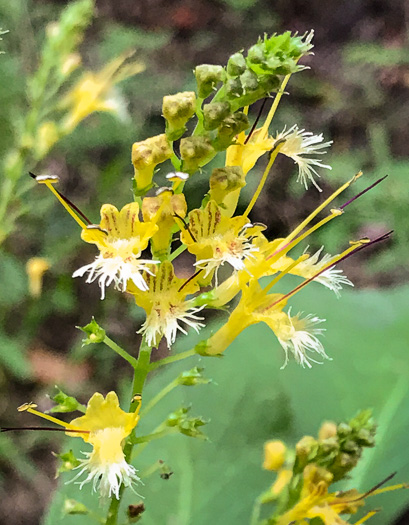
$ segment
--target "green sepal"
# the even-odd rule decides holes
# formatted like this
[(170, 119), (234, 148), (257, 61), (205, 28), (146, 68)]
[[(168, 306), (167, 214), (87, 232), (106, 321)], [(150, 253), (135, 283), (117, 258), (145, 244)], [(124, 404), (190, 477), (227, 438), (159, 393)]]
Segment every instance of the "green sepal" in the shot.
[(82, 463), (76, 457), (71, 449), (68, 452), (57, 454), (53, 452), (52, 454), (59, 459), (61, 463), (56, 472), (56, 478), (58, 478), (61, 473), (73, 471), (72, 470), (77, 467)]
[(191, 370), (185, 371), (180, 374), (177, 379), (178, 384), (185, 386), (194, 386), (200, 384), (207, 384), (211, 382), (211, 379), (205, 378), (202, 374), (204, 368), (194, 367)]
[(100, 343), (104, 341), (106, 334), (105, 330), (99, 326), (95, 320), (93, 316), (90, 323), (83, 327), (77, 327), (82, 331), (87, 334), (88, 337), (82, 340), (82, 344), (83, 346), (91, 344)]
[(203, 418), (199, 417), (188, 417), (187, 415), (191, 407), (183, 407), (169, 415), (166, 424), (171, 427), (177, 427), (181, 433), (188, 436), (203, 439), (208, 439), (206, 435), (199, 429), (207, 423)]

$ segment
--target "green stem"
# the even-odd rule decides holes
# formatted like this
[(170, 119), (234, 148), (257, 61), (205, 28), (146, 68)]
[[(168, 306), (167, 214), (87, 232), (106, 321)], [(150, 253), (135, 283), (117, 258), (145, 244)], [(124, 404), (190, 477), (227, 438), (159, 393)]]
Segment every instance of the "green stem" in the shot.
[(261, 509), (261, 499), (259, 496), (255, 501), (252, 512), (250, 524), (253, 525), (257, 525), (259, 521)]
[[(145, 339), (142, 339), (137, 360), (135, 360), (133, 385), (132, 388), (132, 398), (129, 411), (131, 412), (136, 410), (139, 405), (139, 401), (133, 399), (138, 394), (142, 394), (143, 388), (149, 371), (150, 359), (152, 348), (147, 345)], [(106, 518), (105, 525), (117, 525), (118, 521), (118, 514), (120, 505), (125, 487), (124, 487), (123, 483), (120, 488), (118, 500), (113, 494)], [(131, 440), (125, 445), (124, 450), (125, 460), (129, 463), (131, 458), (133, 446), (135, 446)], [(130, 357), (127, 353), (118, 347), (115, 351), (119, 349), (126, 353)]]
[(138, 363), (137, 359), (132, 356), (107, 336), (105, 335), (104, 341), (103, 342), (110, 348), (129, 363), (134, 369), (137, 367)]
[(170, 254), (168, 260), (171, 261), (172, 261), (187, 249), (187, 246), (182, 244), (181, 246), (180, 246)]
[(169, 427), (168, 427), (160, 431), (154, 432), (150, 434), (144, 436), (140, 436), (135, 438), (132, 440), (132, 444), (139, 444), (146, 443), (146, 444), (154, 440), (159, 439), (163, 437), (172, 433), (175, 433), (175, 428)]
[(182, 360), (189, 357), (197, 354), (194, 348), (189, 350), (172, 356), (167, 357), (155, 362), (150, 364), (149, 371), (155, 370), (156, 369), (164, 365)]
[(179, 385), (177, 377), (154, 396), (142, 411), (140, 416), (144, 416), (158, 403), (169, 393), (175, 388)]

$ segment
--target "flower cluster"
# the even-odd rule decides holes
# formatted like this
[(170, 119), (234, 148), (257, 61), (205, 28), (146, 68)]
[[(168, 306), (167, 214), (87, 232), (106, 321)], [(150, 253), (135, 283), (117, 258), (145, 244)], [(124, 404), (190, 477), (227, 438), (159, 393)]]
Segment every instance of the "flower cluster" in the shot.
[[(260, 496), (256, 503), (253, 523), (260, 523), (259, 519), (265, 504), (274, 504), (275, 510), (266, 522), (278, 525), (303, 525), (315, 519), (325, 525), (346, 525), (351, 522), (344, 520), (341, 515), (349, 514), (355, 515), (364, 504), (367, 497), (402, 488), (407, 488), (407, 484), (400, 484), (379, 488), (393, 477), (393, 474), (364, 494), (355, 489), (344, 491), (331, 492), (330, 487), (332, 483), (346, 478), (349, 473), (357, 464), (365, 447), (373, 447), (376, 427), (372, 420), (370, 411), (363, 411), (347, 423), (336, 424), (330, 421), (323, 423), (317, 439), (306, 435), (296, 444), (295, 451), (289, 451), (283, 442), (275, 440), (265, 443), (263, 468), (276, 473), (276, 479), (269, 489)], [(368, 512), (353, 524), (360, 525), (376, 514), (378, 510)]]
[[(288, 301), (313, 280), (339, 295), (342, 285), (353, 285), (335, 265), (365, 247), (387, 238), (389, 233), (373, 240), (359, 239), (337, 255), (322, 254), (323, 248), (312, 254), (292, 255), (292, 250), (325, 224), (340, 217), (348, 206), (379, 181), (338, 207), (330, 207), (336, 198), (360, 177), (359, 173), (326, 198), (309, 216), (283, 238), (270, 239), (266, 233), (267, 226), (251, 221), (251, 212), (279, 155), (290, 157), (298, 166), (298, 179), (306, 188), (310, 182), (317, 188), (317, 168), (331, 168), (319, 160), (331, 142), (295, 126), (270, 134), (274, 115), (291, 74), (303, 70), (298, 61), (311, 50), (312, 33), (302, 36), (286, 33), (261, 40), (244, 54), (234, 53), (226, 66), (204, 65), (195, 68), (197, 90), (164, 97), (162, 110), (165, 120), (164, 133), (134, 143), (132, 147), (133, 181), (133, 200), (119, 209), (112, 204), (102, 204), (99, 223), (94, 223), (54, 186), (60, 181), (53, 175), (30, 175), (50, 190), (79, 225), (82, 240), (97, 247), (95, 259), (75, 271), (73, 277), (85, 277), (88, 284), (97, 280), (103, 300), (110, 286), (130, 296), (145, 311), (146, 319), (137, 331), (144, 336), (138, 361), (110, 341), (103, 330), (91, 334), (93, 341), (104, 341), (135, 368), (134, 388), (142, 387), (149, 368), (150, 350), (165, 339), (169, 348), (175, 342), (178, 332), (199, 331), (204, 325), (206, 309), (222, 308), (229, 314), (225, 324), (209, 338), (196, 346), (195, 353), (208, 356), (221, 354), (246, 327), (263, 321), (273, 331), (283, 350), (286, 364), (290, 357), (304, 367), (328, 358), (320, 339), (323, 320), (314, 314), (293, 313)], [(140, 403), (128, 413), (121, 410), (115, 393), (110, 392), (105, 399), (97, 393), (89, 401), (85, 415), (67, 423), (43, 414), (45, 418), (64, 427), (69, 435), (79, 437), (94, 447), (80, 463), (78, 477), (87, 472), (82, 484), (92, 481), (102, 495), (120, 498), (120, 485), (131, 486), (138, 478), (124, 450), (137, 423)], [(89, 111), (111, 108), (105, 98), (108, 88), (117, 77), (119, 64), (113, 64), (96, 77), (86, 77), (66, 101), (73, 109), (67, 128), (74, 127)], [(209, 174), (209, 189), (199, 208), (189, 210), (184, 192), (194, 175), (222, 152), (225, 162)], [(266, 166), (257, 188), (244, 213), (236, 213), (241, 192), (260, 158), (266, 157)], [(181, 409), (166, 425), (188, 435), (199, 436), (204, 420), (186, 417), (187, 409)], [(258, 127), (258, 118), (250, 129), (249, 105), (274, 96), (273, 103), (262, 125)], [(287, 294), (271, 291), (287, 273), (297, 276), (301, 282)], [(195, 259), (188, 274), (180, 275), (179, 257), (186, 250)], [(316, 472), (305, 473), (305, 499), (316, 493), (309, 480)], [(166, 186), (158, 188), (156, 183), (159, 171), (165, 176)], [(197, 124), (189, 136), (187, 125), (193, 118)], [(22, 408), (41, 416), (31, 404)], [(164, 163), (173, 163), (173, 171), (166, 173)], [(329, 498), (326, 485), (321, 497)], [(297, 521), (295, 513), (288, 522)]]

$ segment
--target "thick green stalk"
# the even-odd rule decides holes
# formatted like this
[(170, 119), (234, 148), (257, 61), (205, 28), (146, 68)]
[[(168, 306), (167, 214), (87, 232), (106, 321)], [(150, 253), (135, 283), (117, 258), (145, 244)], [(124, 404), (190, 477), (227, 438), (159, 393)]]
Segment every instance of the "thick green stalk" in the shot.
[[(147, 345), (145, 339), (142, 339), (138, 357), (134, 366), (134, 376), (132, 390), (132, 398), (129, 411), (134, 412), (139, 405), (139, 401), (133, 399), (137, 394), (141, 395), (149, 371), (150, 359), (152, 348)], [(121, 501), (124, 490), (124, 485), (121, 485), (118, 500), (115, 496), (112, 496), (106, 519), (105, 525), (117, 525), (118, 521), (118, 514)], [(134, 444), (130, 441), (124, 446), (124, 453), (126, 461), (130, 462), (132, 451)]]

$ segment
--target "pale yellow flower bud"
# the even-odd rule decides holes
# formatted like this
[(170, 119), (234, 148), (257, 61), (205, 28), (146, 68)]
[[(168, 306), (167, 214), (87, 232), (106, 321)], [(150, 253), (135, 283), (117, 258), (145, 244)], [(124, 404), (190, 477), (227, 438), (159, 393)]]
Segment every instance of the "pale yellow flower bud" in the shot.
[(278, 471), (283, 465), (285, 461), (286, 451), (287, 450), (285, 445), (282, 441), (278, 440), (273, 440), (265, 443), (264, 448), (264, 458), (263, 467), (265, 470)]
[(29, 259), (26, 265), (26, 271), (28, 276), (29, 282), (29, 292), (32, 297), (37, 298), (41, 295), (42, 285), (43, 279), (43, 275), (50, 267), (49, 263), (46, 259), (39, 257), (34, 257)]
[(337, 435), (337, 426), (334, 422), (330, 421), (325, 421), (321, 426), (319, 430), (318, 436), (319, 440), (324, 440), (329, 438), (334, 437)]

